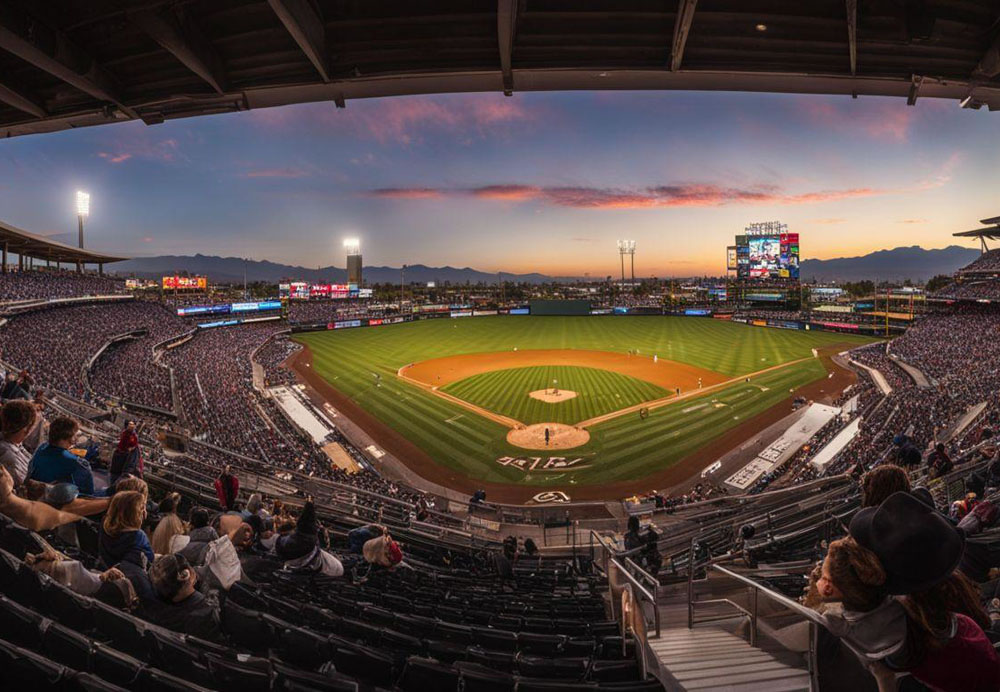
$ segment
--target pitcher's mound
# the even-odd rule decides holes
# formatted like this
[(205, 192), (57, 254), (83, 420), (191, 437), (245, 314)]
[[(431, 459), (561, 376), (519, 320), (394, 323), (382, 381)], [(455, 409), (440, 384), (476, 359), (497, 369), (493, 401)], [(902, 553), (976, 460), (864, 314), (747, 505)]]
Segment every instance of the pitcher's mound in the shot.
[[(509, 443), (523, 448), (541, 450), (549, 449), (553, 450), (573, 448), (587, 443), (590, 437), (589, 431), (560, 423), (540, 423), (510, 430), (507, 434), (506, 438)], [(545, 429), (549, 429), (549, 445), (545, 443)]]
[(529, 397), (548, 403), (557, 403), (577, 397), (577, 393), (573, 391), (559, 389), (555, 390), (551, 389), (544, 389), (530, 392)]

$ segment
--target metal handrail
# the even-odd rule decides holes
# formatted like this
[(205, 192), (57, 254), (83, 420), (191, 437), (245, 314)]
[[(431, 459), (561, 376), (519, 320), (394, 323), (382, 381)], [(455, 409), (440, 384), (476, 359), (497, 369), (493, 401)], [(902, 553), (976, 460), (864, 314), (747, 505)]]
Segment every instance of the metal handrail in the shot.
[(624, 565), (615, 558), (611, 558), (610, 562), (624, 577), (631, 587), (649, 601), (652, 607), (654, 618), (654, 626), (657, 639), (660, 635), (660, 621), (659, 610), (657, 602), (657, 597), (647, 589), (626, 569)]

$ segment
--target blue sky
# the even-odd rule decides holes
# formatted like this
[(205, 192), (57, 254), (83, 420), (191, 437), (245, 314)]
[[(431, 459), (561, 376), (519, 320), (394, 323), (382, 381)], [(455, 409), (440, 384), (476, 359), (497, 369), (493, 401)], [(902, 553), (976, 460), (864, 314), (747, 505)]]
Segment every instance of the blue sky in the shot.
[(243, 256), (309, 266), (344, 264), (340, 249), (344, 236), (360, 236), (366, 264), (449, 264), (489, 270), (603, 276), (617, 271), (616, 239), (637, 240), (636, 270), (639, 275), (686, 275), (722, 272), (726, 247), (748, 222), (779, 219), (801, 234), (802, 257), (830, 258), (903, 245), (942, 247), (955, 242), (950, 233), (975, 226), (977, 219), (1000, 214), (1000, 116), (957, 108), (957, 103), (922, 99), (912, 108), (899, 99), (719, 93), (578, 92), (420, 96), (350, 102), (343, 111), (324, 103), (172, 121), (154, 126), (130, 123), (0, 141), (0, 219), (36, 233), (75, 235), (74, 190), (85, 189), (93, 196), (87, 229), (88, 247), (133, 255), (204, 253)]

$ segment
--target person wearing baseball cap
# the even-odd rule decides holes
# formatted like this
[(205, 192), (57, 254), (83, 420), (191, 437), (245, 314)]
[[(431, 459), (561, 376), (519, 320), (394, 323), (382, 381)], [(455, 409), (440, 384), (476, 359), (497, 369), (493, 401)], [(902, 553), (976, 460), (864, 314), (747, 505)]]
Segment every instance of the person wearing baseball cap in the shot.
[(857, 513), (850, 524), (850, 535), (861, 545), (875, 554), (884, 568), (888, 593), (898, 596), (907, 613), (907, 636), (903, 649), (885, 658), (885, 667), (874, 670), (881, 689), (893, 689), (892, 671), (905, 671), (930, 688), (944, 692), (984, 692), (1000, 690), (1000, 659), (984, 632), (991, 622), (980, 604), (975, 587), (957, 568), (964, 552), (964, 535), (941, 514), (908, 492), (896, 492), (877, 507), (866, 508)]

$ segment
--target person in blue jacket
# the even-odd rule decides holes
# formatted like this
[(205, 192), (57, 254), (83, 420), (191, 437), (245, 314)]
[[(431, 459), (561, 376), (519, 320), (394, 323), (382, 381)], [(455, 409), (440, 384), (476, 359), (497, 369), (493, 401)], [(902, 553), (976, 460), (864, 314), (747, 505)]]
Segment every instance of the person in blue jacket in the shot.
[(79, 429), (77, 422), (69, 417), (58, 417), (51, 421), (47, 442), (39, 446), (29, 464), (28, 478), (44, 483), (71, 483), (76, 485), (82, 495), (95, 495), (93, 474), (89, 463), (84, 459), (69, 451), (73, 444)]

